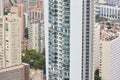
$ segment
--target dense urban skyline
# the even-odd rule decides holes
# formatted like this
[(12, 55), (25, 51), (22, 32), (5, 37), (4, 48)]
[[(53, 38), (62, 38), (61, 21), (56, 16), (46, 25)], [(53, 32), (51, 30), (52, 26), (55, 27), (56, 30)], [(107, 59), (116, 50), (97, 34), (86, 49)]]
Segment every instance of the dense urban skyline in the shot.
[(120, 39), (120, 0), (0, 0), (0, 80), (119, 80), (120, 76), (119, 77), (120, 67), (119, 61)]

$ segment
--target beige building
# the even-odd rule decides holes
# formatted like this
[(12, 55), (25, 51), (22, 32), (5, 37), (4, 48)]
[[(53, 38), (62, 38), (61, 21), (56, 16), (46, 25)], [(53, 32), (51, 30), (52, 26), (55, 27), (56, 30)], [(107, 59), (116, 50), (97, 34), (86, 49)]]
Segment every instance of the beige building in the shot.
[(39, 7), (35, 6), (31, 6), (33, 7), (29, 7), (29, 14), (30, 22), (33, 23), (38, 20), (41, 20), (39, 21), (43, 23), (44, 21), (44, 12), (43, 8), (42, 8), (38, 6)]
[(7, 68), (1, 69), (0, 70), (0, 80), (30, 80), (29, 77), (29, 73), (30, 75), (29, 70), (29, 65), (27, 64), (22, 64), (20, 65), (19, 65)]
[(44, 48), (45, 48), (45, 44), (44, 40), (45, 42), (44, 37), (44, 28), (43, 24), (40, 23), (40, 22), (36, 22), (31, 24), (30, 25), (28, 28), (29, 37), (28, 42), (28, 47), (29, 51), (31, 49), (37, 50), (35, 51), (42, 53)]
[(8, 15), (0, 17), (0, 80), (29, 80), (29, 65), (27, 64), (22, 64), (21, 59), (21, 18), (16, 15), (18, 14), (10, 13)]
[(99, 50), (100, 46), (100, 27), (101, 27), (99, 23), (96, 23), (94, 27), (93, 36), (93, 59), (94, 63), (93, 61), (94, 67), (94, 69), (98, 69), (99, 68), (99, 64), (100, 60), (99, 62), (100, 58), (100, 48)]
[(100, 62), (100, 75), (102, 80), (110, 80), (110, 43), (112, 42), (108, 41), (101, 41), (100, 55), (100, 59), (101, 57)]
[(10, 14), (4, 17), (5, 16), (2, 16), (0, 18), (0, 68), (3, 68), (12, 66), (16, 65), (21, 64), (21, 27), (20, 29), (21, 25), (20, 27), (21, 23), (21, 18), (20, 18), (15, 14)]
[(5, 44), (4, 48), (5, 47), (4, 51), (5, 49), (4, 56), (5, 54), (4, 58), (5, 58), (4, 64), (5, 62), (5, 67), (8, 67), (16, 65), (21, 64), (21, 18), (19, 17), (15, 14), (7, 14), (9, 15), (5, 16), (5, 24), (4, 22), (5, 26), (3, 27), (5, 27), (3, 32), (5, 32), (4, 40), (5, 38), (4, 42)]
[(17, 6), (12, 6), (11, 8), (11, 12), (12, 14), (16, 14), (18, 15), (16, 16), (21, 18), (21, 39), (23, 42), (24, 34), (24, 4), (20, 3), (21, 4), (17, 4)]

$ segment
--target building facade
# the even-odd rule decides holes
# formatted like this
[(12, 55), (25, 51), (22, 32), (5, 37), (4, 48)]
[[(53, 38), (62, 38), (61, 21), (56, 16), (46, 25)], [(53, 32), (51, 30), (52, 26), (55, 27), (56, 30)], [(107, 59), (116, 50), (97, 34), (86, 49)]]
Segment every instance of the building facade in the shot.
[(4, 25), (4, 21), (5, 21), (3, 16), (1, 16), (0, 19), (0, 57), (1, 55), (0, 60), (0, 68), (4, 68), (5, 66), (5, 61), (4, 63), (5, 59), (5, 55), (4, 52), (5, 54), (4, 48), (5, 50), (5, 45), (4, 40), (5, 42), (5, 38), (4, 35), (5, 37)]
[[(46, 51), (46, 65), (47, 69), (46, 70), (47, 72), (46, 77), (47, 75), (47, 80), (72, 80), (76, 79), (77, 80), (81, 80), (81, 64), (82, 58), (81, 60), (82, 40), (82, 5), (82, 1), (78, 0), (77, 1), (71, 0), (46, 0), (45, 3), (45, 9), (46, 7), (45, 14), (45, 27)], [(78, 37), (74, 37), (77, 35), (79, 35)], [(78, 7), (79, 7), (79, 9), (75, 8)]]
[(21, 22), (21, 18), (20, 18), (15, 14), (10, 14), (8, 15), (4, 17), (5, 16), (0, 17), (0, 24), (1, 28), (0, 26), (1, 35), (0, 42), (1, 40), (0, 45), (1, 43), (0, 48), (1, 53), (0, 62), (0, 68), (3, 68), (12, 66), (16, 65), (21, 64), (21, 31), (20, 26)]
[(117, 38), (111, 41), (110, 48), (110, 53), (111, 51), (110, 56), (110, 79), (108, 80), (116, 80), (120, 79), (120, 76), (118, 75), (120, 72), (120, 66), (119, 68), (120, 64), (119, 62), (120, 62), (119, 58), (120, 54), (119, 55), (120, 51), (119, 48), (120, 50), (120, 37)]
[(43, 23), (44, 21), (44, 11), (42, 7), (38, 6), (31, 6), (33, 7), (29, 7), (29, 13), (28, 11), (29, 15), (29, 19), (31, 23), (36, 22), (37, 20), (41, 20), (39, 21)]
[(21, 39), (23, 42), (24, 34), (24, 4), (22, 3), (18, 4), (16, 5), (18, 6), (12, 6), (11, 9), (11, 13), (16, 14), (17, 14), (18, 17), (21, 17), (22, 22), (21, 20), (22, 24), (21, 22)]
[(82, 27), (83, 27), (82, 30), (82, 80), (93, 80), (94, 76), (94, 74), (93, 67), (94, 69), (93, 63), (93, 59), (94, 61), (93, 56), (93, 30), (95, 23), (95, 11), (94, 2), (96, 1), (92, 0), (83, 0), (83, 10), (82, 17), (83, 15), (82, 20), (83, 18)]
[(94, 30), (93, 33), (93, 62), (94, 67), (93, 70), (94, 68), (93, 72), (94, 71), (97, 69), (99, 69), (100, 55), (100, 31), (101, 25), (98, 23), (96, 23), (93, 30)]
[(31, 26), (28, 27), (28, 31), (29, 35), (27, 36), (29, 36), (28, 43), (28, 49), (31, 49), (29, 50), (33, 49), (37, 51), (38, 52), (42, 53), (44, 48), (45, 48), (44, 44), (45, 46), (44, 42), (45, 44), (44, 40), (45, 42), (44, 29), (44, 25), (42, 24), (38, 21), (36, 22), (35, 22), (29, 25)]
[(16, 15), (17, 14), (12, 14), (10, 13), (9, 15), (5, 16), (5, 56), (6, 54), (5, 59), (6, 59), (5, 62), (6, 63), (5, 66), (8, 67), (16, 65), (21, 64), (21, 18)]
[(120, 20), (120, 7), (115, 5), (110, 4), (108, 5), (96, 4), (96, 14), (101, 16), (102, 17), (109, 18), (107, 19), (114, 20)]
[(20, 64), (22, 65), (18, 65), (13, 67), (5, 68), (0, 70), (0, 80), (30, 80), (29, 77), (29, 73), (30, 75), (29, 70), (29, 65), (27, 64)]
[(101, 41), (100, 46), (101, 44), (100, 52), (100, 56), (101, 54), (100, 59), (101, 59), (100, 66), (100, 76), (102, 80), (110, 80), (110, 48), (111, 50), (110, 45), (111, 42), (109, 41)]

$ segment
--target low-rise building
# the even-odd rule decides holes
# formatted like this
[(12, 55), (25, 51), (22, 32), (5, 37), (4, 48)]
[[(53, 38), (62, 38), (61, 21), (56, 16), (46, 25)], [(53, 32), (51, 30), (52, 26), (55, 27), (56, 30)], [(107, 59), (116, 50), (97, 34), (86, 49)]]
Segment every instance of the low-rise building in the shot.
[(29, 65), (24, 63), (23, 64), (15, 66), (2, 69), (0, 69), (0, 80), (30, 80), (29, 77)]

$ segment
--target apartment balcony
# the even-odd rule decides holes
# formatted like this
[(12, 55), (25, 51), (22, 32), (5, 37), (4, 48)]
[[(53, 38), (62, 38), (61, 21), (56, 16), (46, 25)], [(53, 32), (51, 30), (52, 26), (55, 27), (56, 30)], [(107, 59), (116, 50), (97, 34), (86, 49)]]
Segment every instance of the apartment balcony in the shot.
[(70, 25), (63, 25), (64, 28), (70, 28)]

